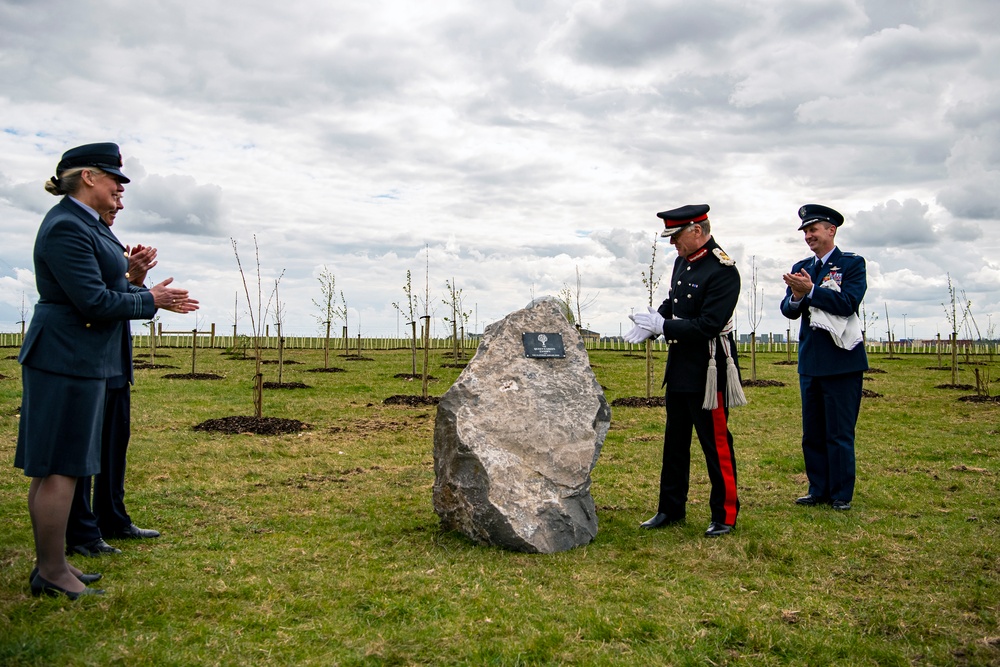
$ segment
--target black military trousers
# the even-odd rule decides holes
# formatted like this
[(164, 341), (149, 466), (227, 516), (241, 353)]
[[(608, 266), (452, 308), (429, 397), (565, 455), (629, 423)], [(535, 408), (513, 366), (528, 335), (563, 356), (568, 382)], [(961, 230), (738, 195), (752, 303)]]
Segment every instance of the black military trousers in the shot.
[[(132, 522), (124, 504), (124, 484), (127, 450), (130, 437), (130, 387), (126, 385), (120, 388), (108, 388), (103, 425), (101, 457), (101, 472), (93, 478), (93, 483), (90, 477), (78, 478), (67, 526), (66, 542), (70, 546), (87, 543), (103, 536), (113, 535), (127, 529)], [(94, 496), (91, 505), (91, 492)]]
[[(734, 526), (740, 506), (737, 494), (736, 466), (732, 435), (728, 429), (728, 409), (724, 407), (708, 410), (702, 409), (704, 395), (696, 393), (667, 391), (666, 396), (666, 419), (658, 511), (674, 521), (685, 517), (689, 483), (692, 430), (696, 432), (705, 456), (711, 486), (710, 503), (712, 521)], [(724, 406), (724, 397), (720, 394), (717, 401), (720, 406)]]

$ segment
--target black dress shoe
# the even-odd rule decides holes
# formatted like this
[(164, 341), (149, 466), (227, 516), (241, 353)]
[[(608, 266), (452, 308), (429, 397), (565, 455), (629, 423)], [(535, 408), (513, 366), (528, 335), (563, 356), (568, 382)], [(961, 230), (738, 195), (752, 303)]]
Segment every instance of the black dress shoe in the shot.
[(683, 522), (684, 518), (671, 518), (667, 515), (662, 513), (658, 513), (646, 521), (640, 524), (640, 527), (644, 529), (653, 529), (665, 527), (678, 524)]
[(155, 530), (138, 528), (135, 524), (130, 524), (127, 528), (114, 532), (107, 536), (112, 539), (147, 539), (160, 537), (160, 533)]
[(44, 594), (50, 597), (57, 597), (62, 593), (71, 600), (77, 600), (80, 596), (99, 595), (104, 595), (104, 590), (96, 589), (85, 587), (83, 591), (77, 592), (67, 590), (48, 581), (37, 575), (30, 582), (31, 592), (33, 596), (38, 597)]
[(105, 554), (118, 554), (122, 553), (120, 550), (108, 544), (101, 538), (83, 544), (68, 546), (66, 551), (67, 555), (72, 555), (77, 554), (89, 557), (98, 557)]
[[(82, 573), (76, 577), (76, 578), (85, 584), (95, 583), (101, 579), (103, 575), (100, 573), (94, 573), (90, 574)], [(36, 565), (29, 574), (29, 583), (38, 576), (39, 571)]]
[(716, 537), (728, 534), (733, 530), (733, 526), (712, 521), (704, 534), (707, 537)]
[(832, 509), (839, 511), (847, 511), (851, 509), (851, 505), (850, 502), (842, 500), (833, 500), (832, 503)]
[(807, 494), (807, 495), (800, 497), (795, 500), (796, 504), (807, 506), (813, 506), (830, 503), (829, 499), (823, 497), (815, 496), (811, 494)]

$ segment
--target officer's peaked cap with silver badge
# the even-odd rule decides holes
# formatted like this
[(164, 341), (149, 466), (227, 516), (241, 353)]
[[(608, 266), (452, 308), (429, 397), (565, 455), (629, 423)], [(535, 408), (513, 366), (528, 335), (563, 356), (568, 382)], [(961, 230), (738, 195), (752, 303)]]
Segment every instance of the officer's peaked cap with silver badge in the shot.
[(799, 207), (798, 214), (801, 220), (800, 230), (817, 221), (825, 221), (837, 227), (841, 226), (844, 222), (844, 216), (836, 210), (820, 204), (809, 204)]

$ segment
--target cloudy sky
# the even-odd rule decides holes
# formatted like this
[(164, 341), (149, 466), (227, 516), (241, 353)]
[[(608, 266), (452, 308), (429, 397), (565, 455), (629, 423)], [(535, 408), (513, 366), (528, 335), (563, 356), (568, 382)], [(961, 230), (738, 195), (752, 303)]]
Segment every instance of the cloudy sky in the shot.
[[(114, 230), (125, 243), (155, 245), (161, 257), (151, 279), (173, 277), (203, 302), (198, 324), (250, 329), (233, 240), (255, 294), (257, 240), (265, 301), (277, 278), (286, 334), (313, 335), (318, 329), (321, 272), (328, 269), (347, 302), (351, 335), (390, 336), (405, 328), (392, 303), (404, 301), (407, 270), (422, 301), (428, 283), (436, 333), (444, 335), (446, 280), (462, 290), (471, 330), (579, 281), (585, 327), (616, 335), (630, 310), (648, 301), (643, 279), (661, 223), (654, 213), (688, 203), (709, 203), (714, 235), (742, 269), (745, 296), (737, 312), (739, 330), (748, 331), (752, 266), (763, 294), (761, 331), (783, 332), (781, 274), (807, 253), (795, 214), (801, 203), (824, 203), (845, 213), (838, 245), (868, 258), (867, 310), (875, 335), (885, 337), (886, 311), (895, 336), (931, 337), (950, 330), (942, 303), (949, 301), (948, 278), (968, 302), (983, 334), (1000, 321), (1000, 19), (994, 0), (783, 0), (435, 1), (224, 2), (0, 0), (0, 331), (14, 331), (36, 298), (31, 255), (36, 226), (56, 200), (42, 189), (64, 150), (80, 144), (108, 140), (121, 144), (130, 183)], [(661, 241), (654, 275), (668, 275), (675, 251)], [(191, 318), (165, 313), (164, 328), (190, 328)], [(666, 298), (664, 279), (654, 300)]]

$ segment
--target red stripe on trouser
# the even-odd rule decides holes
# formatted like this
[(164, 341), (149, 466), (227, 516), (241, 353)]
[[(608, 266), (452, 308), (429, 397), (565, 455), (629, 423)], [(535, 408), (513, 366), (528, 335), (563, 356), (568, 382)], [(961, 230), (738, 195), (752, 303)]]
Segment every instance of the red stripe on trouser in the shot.
[(725, 517), (725, 524), (734, 525), (737, 517), (737, 495), (733, 460), (730, 452), (727, 422), (724, 406), (724, 398), (721, 392), (718, 392), (718, 407), (712, 410), (713, 430), (716, 450), (725, 490), (725, 500), (724, 505)]

